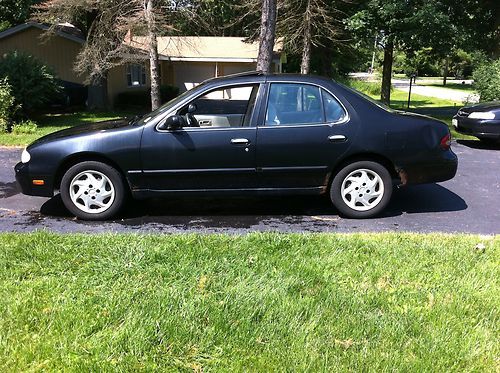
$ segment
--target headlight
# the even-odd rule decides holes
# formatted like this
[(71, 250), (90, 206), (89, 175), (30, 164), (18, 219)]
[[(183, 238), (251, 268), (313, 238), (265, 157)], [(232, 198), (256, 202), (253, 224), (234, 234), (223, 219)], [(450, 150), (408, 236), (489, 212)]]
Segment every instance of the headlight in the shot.
[(469, 114), (468, 118), (475, 119), (493, 119), (495, 118), (495, 114), (492, 112), (473, 112)]
[(28, 163), (30, 161), (31, 157), (29, 153), (26, 149), (24, 149), (21, 156), (21, 162), (24, 163)]

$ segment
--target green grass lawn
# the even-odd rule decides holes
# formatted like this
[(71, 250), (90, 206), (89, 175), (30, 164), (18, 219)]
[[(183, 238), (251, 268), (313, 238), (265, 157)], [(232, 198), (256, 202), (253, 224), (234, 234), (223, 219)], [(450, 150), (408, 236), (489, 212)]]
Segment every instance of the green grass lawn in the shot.
[(54, 114), (48, 114), (42, 115), (38, 118), (35, 118), (38, 127), (35, 133), (29, 134), (0, 133), (0, 145), (9, 146), (26, 146), (38, 138), (56, 131), (64, 129), (73, 126), (88, 123), (114, 119), (130, 115), (129, 113), (119, 112), (74, 112), (76, 113)]
[[(0, 234), (0, 371), (150, 371), (154, 370), (213, 371), (458, 371), (498, 371), (500, 310), (500, 238), (458, 235), (374, 234), (253, 234), (242, 236), (211, 235), (60, 235), (43, 233), (31, 234)], [(481, 241), (485, 249), (475, 248)]]

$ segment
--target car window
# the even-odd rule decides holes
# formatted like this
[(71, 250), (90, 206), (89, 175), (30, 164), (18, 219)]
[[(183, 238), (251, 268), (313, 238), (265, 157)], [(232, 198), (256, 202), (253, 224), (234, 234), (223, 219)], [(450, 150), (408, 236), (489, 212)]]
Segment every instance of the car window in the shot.
[(138, 120), (133, 122), (136, 125), (142, 125), (149, 122), (149, 121), (158, 116), (160, 116), (169, 110), (181, 101), (187, 96), (194, 93), (198, 90), (201, 90), (205, 88), (205, 83), (203, 83), (190, 90), (184, 92), (178, 96), (167, 102), (154, 111), (151, 112), (137, 118)]
[(185, 105), (177, 114), (184, 116), (188, 127), (248, 127), (251, 123), (251, 119), (255, 104), (259, 85), (255, 84), (252, 85), (234, 86), (219, 88), (211, 91), (199, 97)]
[(372, 98), (364, 93), (348, 86), (337, 81), (336, 84), (337, 84), (345, 89), (350, 92), (366, 100), (380, 108), (386, 111), (391, 112), (398, 112), (398, 110), (393, 109), (381, 102)]
[(277, 125), (310, 124), (321, 123), (325, 122), (324, 114), (322, 106), (322, 102), (319, 88), (315, 86), (305, 84), (283, 83), (274, 83), (270, 86), (265, 124), (270, 126)]
[(324, 106), (326, 121), (327, 123), (340, 121), (344, 119), (346, 114), (343, 108), (340, 104), (328, 91), (322, 90), (323, 106)]

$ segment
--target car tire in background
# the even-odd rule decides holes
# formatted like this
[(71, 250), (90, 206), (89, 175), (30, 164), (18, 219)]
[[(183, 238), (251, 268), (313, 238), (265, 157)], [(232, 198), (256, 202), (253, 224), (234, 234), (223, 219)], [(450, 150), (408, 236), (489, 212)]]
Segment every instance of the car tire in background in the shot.
[(70, 212), (77, 217), (83, 220), (106, 220), (116, 215), (122, 206), (125, 199), (125, 192), (123, 180), (121, 174), (114, 168), (104, 163), (95, 161), (86, 161), (77, 164), (68, 169), (62, 178), (60, 190), (63, 203)]
[(356, 161), (345, 166), (336, 174), (332, 182), (330, 190), (330, 197), (333, 204), (343, 216), (350, 218), (370, 218), (375, 216), (382, 212), (389, 202), (392, 194), (393, 185), (391, 176), (388, 170), (382, 165), (376, 162), (370, 161)]

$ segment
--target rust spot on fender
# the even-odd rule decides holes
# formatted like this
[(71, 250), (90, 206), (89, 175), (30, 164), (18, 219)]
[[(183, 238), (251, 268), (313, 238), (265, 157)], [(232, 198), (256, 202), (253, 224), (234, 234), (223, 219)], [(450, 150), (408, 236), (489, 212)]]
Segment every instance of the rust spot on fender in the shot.
[(408, 176), (405, 170), (401, 169), (397, 169), (398, 174), (401, 181), (401, 184), (397, 186), (399, 187), (406, 186), (408, 181)]

